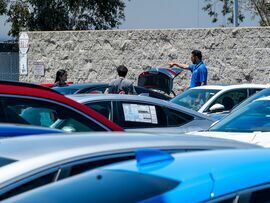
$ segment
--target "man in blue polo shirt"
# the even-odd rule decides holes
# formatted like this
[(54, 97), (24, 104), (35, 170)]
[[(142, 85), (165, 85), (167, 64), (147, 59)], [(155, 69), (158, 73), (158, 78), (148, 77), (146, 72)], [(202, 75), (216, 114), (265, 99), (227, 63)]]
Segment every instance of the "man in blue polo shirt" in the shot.
[(180, 68), (190, 70), (192, 73), (192, 75), (190, 83), (190, 88), (198, 86), (207, 85), (207, 78), (208, 72), (206, 67), (202, 60), (202, 55), (201, 51), (197, 50), (193, 50), (191, 53), (191, 60), (193, 64), (192, 65), (182, 64), (173, 63), (169, 63), (170, 68), (171, 67), (175, 66)]

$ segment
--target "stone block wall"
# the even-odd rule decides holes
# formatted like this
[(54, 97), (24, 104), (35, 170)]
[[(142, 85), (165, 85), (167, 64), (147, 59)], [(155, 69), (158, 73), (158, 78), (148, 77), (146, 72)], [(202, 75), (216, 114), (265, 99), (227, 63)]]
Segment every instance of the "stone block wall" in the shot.
[[(109, 82), (116, 77), (116, 67), (121, 64), (126, 65), (129, 69), (128, 77), (135, 82), (139, 74), (146, 66), (161, 67), (166, 67), (168, 63), (173, 61), (190, 64), (190, 54), (193, 49), (198, 49), (202, 51), (204, 59), (209, 71), (209, 84), (269, 83), (270, 65), (270, 27), (264, 27), (262, 28), (226, 28), (204, 29), (138, 30), (87, 31), (42, 32), (28, 32), (30, 45), (28, 53), (28, 75), (24, 76), (20, 76), (20, 81), (35, 82), (53, 82), (57, 70), (61, 68), (68, 70), (68, 80), (75, 83), (94, 82)], [(175, 82), (176, 87), (176, 91), (181, 91), (184, 87), (188, 86), (191, 74), (186, 70)], [(35, 62), (40, 62), (44, 63), (45, 69), (45, 76), (35, 76), (33, 70)]]

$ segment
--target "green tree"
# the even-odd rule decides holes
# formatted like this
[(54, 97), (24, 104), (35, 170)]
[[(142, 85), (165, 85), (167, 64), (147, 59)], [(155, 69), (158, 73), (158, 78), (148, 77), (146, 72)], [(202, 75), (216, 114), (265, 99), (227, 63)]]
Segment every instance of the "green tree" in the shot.
[[(250, 11), (252, 12), (254, 16), (252, 17), (258, 16), (260, 19), (260, 25), (263, 26), (270, 26), (270, 1), (268, 0), (239, 0), (239, 22), (244, 22), (242, 21), (246, 18), (245, 17), (243, 13), (246, 11)], [(214, 23), (218, 22), (219, 17), (220, 13), (223, 16), (227, 17), (229, 24), (233, 23), (233, 6), (234, 0), (204, 0), (205, 6), (204, 4), (203, 10), (207, 12), (210, 17), (212, 18), (212, 22)]]
[(4, 0), (0, 0), (0, 15), (3, 15), (6, 11), (7, 6), (7, 2)]
[[(8, 22), (13, 23), (8, 35), (18, 37), (19, 32), (23, 30), (36, 31), (45, 31), (68, 30), (86, 30), (95, 29), (97, 30), (102, 29), (106, 30), (107, 29), (117, 28), (125, 18), (124, 12), (125, 4), (123, 0), (52, 0), (19, 0), (13, 1), (7, 6), (7, 4), (3, 4), (4, 11), (8, 17)], [(2, 2), (7, 2), (3, 0), (0, 0), (0, 7)]]

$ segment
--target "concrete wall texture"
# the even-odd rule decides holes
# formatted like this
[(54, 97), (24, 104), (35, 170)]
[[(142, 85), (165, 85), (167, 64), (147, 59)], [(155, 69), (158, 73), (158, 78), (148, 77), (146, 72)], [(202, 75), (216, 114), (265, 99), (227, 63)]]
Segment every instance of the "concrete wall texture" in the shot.
[[(165, 67), (170, 62), (190, 63), (190, 57), (192, 49), (198, 49), (202, 51), (204, 59), (209, 71), (208, 80), (208, 84), (269, 83), (270, 65), (270, 27), (263, 27), (261, 28), (227, 28), (205, 29), (138, 30), (87, 31), (42, 32), (28, 32), (30, 43), (30, 47), (28, 53), (28, 75), (24, 76), (20, 76), (20, 81), (35, 82), (53, 82), (55, 77), (56, 71), (61, 68), (67, 70), (69, 75), (68, 80), (75, 83), (90, 82), (109, 82), (116, 77), (116, 66), (123, 64), (129, 68), (128, 78), (135, 82), (139, 74), (146, 66), (159, 67)], [(184, 86), (188, 86), (191, 74), (187, 71), (184, 71), (175, 82), (177, 91), (181, 90)], [(44, 63), (45, 71), (45, 76), (38, 76), (34, 75), (34, 70), (36, 62)]]

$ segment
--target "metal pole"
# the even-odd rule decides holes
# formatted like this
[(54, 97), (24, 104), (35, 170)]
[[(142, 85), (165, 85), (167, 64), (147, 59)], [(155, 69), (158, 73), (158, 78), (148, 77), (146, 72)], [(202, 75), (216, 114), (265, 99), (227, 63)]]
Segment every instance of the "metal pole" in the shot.
[(234, 26), (237, 27), (238, 27), (239, 23), (238, 25), (238, 0), (234, 0), (234, 10), (233, 8), (234, 12), (234, 15), (233, 13), (234, 19)]

